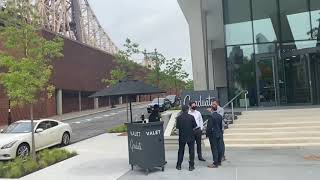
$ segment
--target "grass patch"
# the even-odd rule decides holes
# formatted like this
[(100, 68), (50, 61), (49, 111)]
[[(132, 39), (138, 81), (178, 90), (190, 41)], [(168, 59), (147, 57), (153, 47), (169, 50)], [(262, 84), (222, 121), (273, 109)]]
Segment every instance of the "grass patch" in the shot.
[(174, 106), (176, 107), (172, 107), (168, 110), (181, 110), (181, 107), (179, 106)]
[(112, 128), (112, 129), (109, 130), (109, 133), (122, 133), (127, 132), (127, 126), (124, 124), (117, 126)]
[(70, 152), (64, 149), (53, 149), (49, 150), (47, 149), (37, 153), (37, 160), (35, 161), (34, 162), (30, 156), (24, 159), (18, 158), (14, 160), (6, 162), (0, 162), (0, 178), (19, 178), (34, 172), (52, 165), (77, 155), (77, 153), (75, 152)]

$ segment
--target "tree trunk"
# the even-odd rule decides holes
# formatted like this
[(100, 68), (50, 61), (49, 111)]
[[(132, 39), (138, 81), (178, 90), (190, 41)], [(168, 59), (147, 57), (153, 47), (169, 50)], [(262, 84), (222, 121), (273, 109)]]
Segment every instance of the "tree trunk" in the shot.
[(35, 144), (35, 140), (34, 135), (35, 130), (34, 132), (34, 125), (33, 121), (34, 123), (33, 110), (33, 105), (32, 103), (30, 107), (30, 111), (31, 127), (32, 142), (32, 146), (31, 151), (33, 161), (36, 161)]
[(178, 92), (177, 87), (178, 89), (177, 84), (177, 80), (175, 78), (175, 93), (177, 96), (177, 90)]

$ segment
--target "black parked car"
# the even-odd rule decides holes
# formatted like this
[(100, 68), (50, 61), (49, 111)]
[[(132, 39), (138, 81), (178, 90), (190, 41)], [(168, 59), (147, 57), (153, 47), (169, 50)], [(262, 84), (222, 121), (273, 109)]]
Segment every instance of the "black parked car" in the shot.
[(151, 113), (153, 109), (154, 105), (159, 104), (160, 112), (166, 111), (167, 110), (171, 108), (171, 104), (170, 100), (169, 100), (165, 98), (156, 98), (154, 99), (153, 99), (152, 103), (150, 103), (147, 107), (148, 114), (149, 113)]

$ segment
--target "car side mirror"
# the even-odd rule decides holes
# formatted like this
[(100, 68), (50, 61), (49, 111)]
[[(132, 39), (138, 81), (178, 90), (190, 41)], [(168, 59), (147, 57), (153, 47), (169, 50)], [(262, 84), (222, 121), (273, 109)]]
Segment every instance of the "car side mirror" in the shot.
[(40, 128), (39, 127), (36, 131), (36, 133), (40, 133), (44, 131), (44, 129)]

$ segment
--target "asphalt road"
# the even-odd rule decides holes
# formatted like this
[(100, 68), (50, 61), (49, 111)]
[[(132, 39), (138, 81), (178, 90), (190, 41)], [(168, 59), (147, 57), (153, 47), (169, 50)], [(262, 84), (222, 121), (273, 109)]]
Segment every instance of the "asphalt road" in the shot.
[[(127, 115), (126, 108), (122, 108), (120, 109), (112, 110), (105, 112), (87, 116), (82, 117), (70, 120), (64, 121), (65, 123), (69, 123), (72, 128), (73, 132), (72, 134), (71, 143), (73, 143), (87, 139), (101, 134), (106, 133), (112, 128), (116, 126), (124, 123), (127, 122)], [(133, 107), (133, 120), (139, 120), (141, 115), (143, 114), (147, 115), (147, 105), (139, 105)]]

